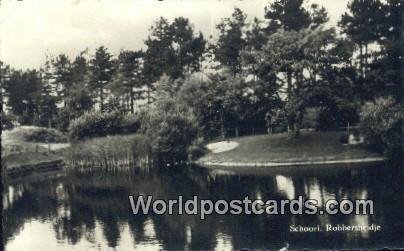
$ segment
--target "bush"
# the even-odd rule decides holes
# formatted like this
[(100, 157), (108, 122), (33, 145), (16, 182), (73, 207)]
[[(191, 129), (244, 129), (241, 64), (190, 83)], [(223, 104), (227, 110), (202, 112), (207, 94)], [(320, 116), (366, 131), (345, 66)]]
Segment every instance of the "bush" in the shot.
[(199, 137), (195, 139), (190, 146), (189, 146), (187, 151), (190, 158), (191, 160), (196, 159), (202, 156), (206, 153), (208, 152), (205, 146), (204, 141), (202, 137)]
[(78, 118), (72, 121), (69, 126), (69, 138), (72, 140), (78, 140), (88, 138), (104, 136), (117, 134), (122, 131), (122, 126), (123, 116), (118, 112), (103, 113), (98, 111), (92, 111), (86, 113)]
[(266, 125), (268, 129), (271, 125), (272, 126), (272, 133), (282, 133), (287, 131), (288, 129), (288, 121), (286, 113), (287, 112), (283, 109), (279, 109), (272, 115), (273, 117), (272, 125), (271, 122), (271, 115), (267, 113), (265, 120), (266, 120)]
[(348, 134), (345, 133), (341, 135), (339, 141), (341, 144), (348, 144), (349, 142), (349, 138)]
[(318, 109), (318, 112), (316, 122), (316, 131), (331, 131), (336, 130), (341, 127), (345, 127), (348, 122), (352, 124), (358, 123), (358, 112), (354, 103), (350, 103), (342, 105), (342, 104), (335, 107), (331, 106), (332, 107), (325, 107)]
[(118, 111), (108, 112), (91, 111), (84, 114), (78, 118), (72, 121), (69, 126), (69, 138), (72, 140), (79, 140), (87, 138), (99, 137), (109, 135), (122, 134), (133, 133), (137, 132), (140, 127), (140, 121), (139, 116), (135, 114), (131, 114), (124, 116)]
[(187, 107), (180, 104), (177, 100), (171, 99), (160, 99), (142, 118), (141, 131), (150, 141), (151, 153), (157, 158), (159, 162), (168, 163), (175, 163), (188, 158), (188, 148), (193, 142), (197, 135), (199, 130), (196, 118), (191, 110)]
[(332, 131), (337, 129), (337, 123), (335, 119), (334, 113), (336, 113), (336, 111), (332, 111), (328, 109), (319, 109), (315, 124), (316, 124), (315, 129), (318, 131)]
[(140, 119), (138, 114), (129, 114), (124, 117), (123, 117), (121, 126), (122, 128), (122, 132), (125, 133), (133, 133), (137, 132), (140, 127)]
[(38, 127), (38, 128), (33, 129), (28, 132), (24, 134), (24, 138), (26, 141), (35, 142), (43, 142), (56, 143), (60, 143), (67, 142), (67, 137), (60, 132), (54, 129), (42, 128)]
[(317, 127), (317, 123), (318, 117), (319, 109), (315, 108), (307, 108), (304, 113), (304, 116), (303, 116), (301, 128), (306, 129), (314, 129)]
[(65, 107), (63, 107), (58, 111), (57, 116), (57, 123), (56, 123), (58, 130), (65, 132), (68, 131), (69, 127), (69, 122), (70, 124), (71, 118), (68, 109)]
[(1, 126), (2, 130), (9, 130), (13, 128), (14, 126), (13, 122), (17, 120), (16, 119), (13, 115), (4, 113), (5, 112), (1, 112)]
[(403, 105), (397, 104), (390, 98), (379, 98), (374, 102), (365, 104), (362, 108), (360, 124), (360, 129), (365, 139), (365, 144), (372, 149), (382, 153), (391, 158), (399, 157), (403, 153), (401, 137), (402, 133), (401, 125), (404, 115)]

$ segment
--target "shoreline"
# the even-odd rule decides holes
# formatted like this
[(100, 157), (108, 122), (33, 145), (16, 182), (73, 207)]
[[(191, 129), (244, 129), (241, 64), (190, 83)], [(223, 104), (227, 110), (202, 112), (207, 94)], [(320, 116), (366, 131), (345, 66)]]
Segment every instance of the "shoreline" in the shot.
[(45, 161), (39, 161), (27, 164), (25, 163), (5, 168), (3, 171), (4, 178), (5, 178), (9, 181), (13, 181), (25, 178), (33, 177), (38, 176), (47, 176), (47, 174), (52, 173), (52, 174), (57, 173), (64, 171), (65, 162), (63, 158), (53, 160)]
[(2, 175), (3, 177), (3, 181), (12, 182), (23, 179), (42, 176), (42, 177), (46, 177), (50, 174), (52, 175), (57, 174), (64, 171), (65, 163), (65, 158), (59, 154), (55, 153), (39, 152), (21, 152), (19, 153), (14, 153), (6, 156), (2, 156), (2, 162), (3, 170)]
[(232, 162), (230, 161), (222, 162), (202, 161), (198, 160), (193, 163), (205, 167), (247, 167), (283, 167), (288, 166), (286, 167), (303, 166), (313, 166), (318, 165), (325, 166), (323, 165), (350, 164), (375, 164), (382, 163), (386, 161), (386, 159), (382, 157), (368, 157), (364, 158), (347, 159), (335, 160), (313, 161), (305, 161), (283, 162)]

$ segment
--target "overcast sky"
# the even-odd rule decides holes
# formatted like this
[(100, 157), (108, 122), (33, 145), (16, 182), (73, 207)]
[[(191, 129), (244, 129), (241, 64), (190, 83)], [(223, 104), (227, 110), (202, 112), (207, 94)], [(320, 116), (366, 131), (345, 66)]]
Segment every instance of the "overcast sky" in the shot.
[[(149, 28), (158, 17), (163, 16), (171, 20), (175, 17), (182, 16), (189, 18), (194, 25), (196, 31), (202, 31), (205, 37), (215, 34), (215, 26), (221, 18), (230, 16), (234, 7), (238, 7), (246, 13), (249, 19), (256, 17), (263, 19), (264, 13), (264, 7), (272, 0), (248, 0), (244, 1), (228, 0), (167, 0), (163, 1), (151, 0), (27, 0), (20, 1), (11, 0), (0, 0), (0, 54), (1, 60), (15, 68), (39, 68), (45, 60), (45, 54), (56, 55), (63, 52), (72, 57), (88, 47), (92, 54), (95, 48), (101, 45), (107, 46), (113, 54), (117, 54), (122, 49), (138, 50), (144, 47), (144, 41), (147, 37)], [(317, 3), (327, 8), (330, 18), (330, 23), (335, 24), (339, 19), (342, 13), (346, 11), (348, 0), (309, 0), (307, 4)]]

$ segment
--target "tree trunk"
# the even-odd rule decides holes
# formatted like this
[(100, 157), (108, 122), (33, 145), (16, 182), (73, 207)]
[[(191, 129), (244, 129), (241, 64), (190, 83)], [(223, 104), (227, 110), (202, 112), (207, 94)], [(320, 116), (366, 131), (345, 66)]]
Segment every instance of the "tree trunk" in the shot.
[(365, 55), (364, 70), (364, 77), (366, 77), (366, 75), (368, 64), (368, 45), (366, 42), (365, 47)]
[(287, 90), (288, 100), (290, 97), (292, 86), (292, 72), (288, 71), (287, 74)]
[(130, 109), (130, 96), (128, 95), (126, 95), (125, 104), (127, 105), (125, 107), (127, 112), (128, 111), (129, 113)]
[(104, 97), (103, 88), (100, 88), (100, 109), (102, 113), (104, 110)]
[[(287, 73), (287, 100), (289, 103), (291, 98), (292, 92), (292, 73), (293, 72), (289, 71)], [(293, 124), (290, 124), (288, 121), (288, 131), (289, 133), (291, 126), (293, 129)]]
[(360, 48), (360, 73), (362, 78), (364, 77), (363, 64), (363, 50), (362, 41), (359, 46)]
[(224, 126), (224, 122), (223, 109), (221, 109), (220, 114), (221, 126), (221, 130), (222, 138), (225, 139), (225, 133)]
[(150, 86), (147, 86), (147, 103), (149, 106), (150, 102)]
[(133, 115), (134, 111), (134, 95), (133, 88), (131, 88), (130, 91), (130, 106), (131, 112)]
[(298, 126), (296, 122), (293, 124), (293, 133), (295, 137), (299, 136), (300, 135), (300, 131)]

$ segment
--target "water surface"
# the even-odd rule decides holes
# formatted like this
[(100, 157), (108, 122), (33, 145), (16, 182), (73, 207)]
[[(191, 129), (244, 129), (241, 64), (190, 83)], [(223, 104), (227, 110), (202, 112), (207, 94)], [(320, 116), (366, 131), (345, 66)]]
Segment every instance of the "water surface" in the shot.
[[(404, 247), (403, 235), (404, 231), (403, 206), (402, 171), (393, 166), (375, 166), (377, 167), (312, 169), (295, 172), (259, 174), (238, 174), (221, 171), (209, 171), (198, 168), (185, 168), (169, 171), (165, 170), (133, 173), (105, 173), (69, 174), (65, 177), (46, 181), (28, 182), (5, 186), (3, 220), (5, 246), (7, 251), (102, 250), (230, 250), (246, 248), (255, 249), (280, 249), (285, 246), (291, 249), (331, 249)], [(242, 199), (246, 196), (263, 199), (292, 199), (300, 195), (306, 198), (316, 199), (322, 204), (329, 198), (374, 199), (375, 215), (284, 215), (280, 216), (268, 215), (210, 215), (203, 221), (196, 215), (132, 215), (128, 195), (151, 195), (160, 199), (176, 199), (180, 195), (190, 198), (195, 195), (215, 200), (222, 199)], [(336, 232), (296, 233), (290, 232), (290, 225), (317, 226), (315, 225), (335, 224), (358, 225), (376, 224), (381, 225), (382, 230), (378, 232)]]

